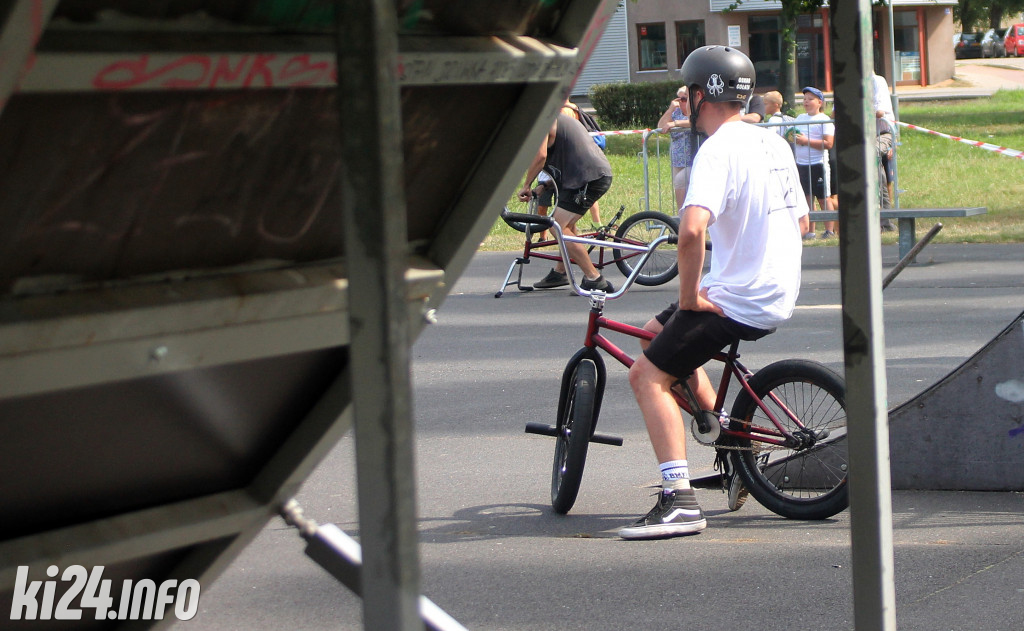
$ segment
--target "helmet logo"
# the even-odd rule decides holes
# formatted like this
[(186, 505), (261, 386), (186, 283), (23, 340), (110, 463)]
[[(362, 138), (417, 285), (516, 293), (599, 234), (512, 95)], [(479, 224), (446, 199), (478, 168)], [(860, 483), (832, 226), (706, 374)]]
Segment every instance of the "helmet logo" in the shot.
[(718, 74), (713, 74), (708, 78), (707, 87), (708, 91), (711, 96), (720, 96), (724, 91), (725, 85), (720, 75)]

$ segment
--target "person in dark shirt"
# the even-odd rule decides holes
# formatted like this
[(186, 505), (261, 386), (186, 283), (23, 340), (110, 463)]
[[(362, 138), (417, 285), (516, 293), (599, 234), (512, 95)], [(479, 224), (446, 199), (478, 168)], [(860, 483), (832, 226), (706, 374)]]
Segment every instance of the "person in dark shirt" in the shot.
[[(557, 185), (558, 195), (557, 206), (552, 217), (560, 226), (564, 234), (576, 235), (575, 226), (578, 221), (598, 199), (608, 191), (612, 182), (612, 171), (609, 161), (580, 122), (560, 112), (527, 172), (524, 185), (518, 194), (519, 201), (528, 202), (533, 192), (530, 185), (543, 169), (551, 174)], [(613, 285), (603, 277), (593, 264), (585, 247), (577, 243), (565, 243), (571, 258), (583, 271), (582, 289), (614, 292)], [(546, 277), (533, 286), (540, 288), (549, 288), (568, 284), (567, 275), (553, 268)]]

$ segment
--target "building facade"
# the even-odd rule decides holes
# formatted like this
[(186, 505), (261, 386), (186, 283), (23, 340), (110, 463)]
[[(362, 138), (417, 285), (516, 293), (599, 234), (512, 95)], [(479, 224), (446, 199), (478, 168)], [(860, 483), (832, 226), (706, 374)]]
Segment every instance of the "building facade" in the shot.
[[(683, 59), (693, 49), (708, 44), (731, 45), (747, 53), (755, 64), (757, 92), (777, 89), (781, 57), (781, 36), (780, 3), (776, 0), (744, 0), (733, 9), (733, 0), (639, 0), (621, 3), (621, 19), (610, 26), (594, 54), (597, 58), (606, 37), (615, 42), (614, 50), (620, 54), (622, 38), (627, 41), (629, 78), (608, 74), (607, 79), (599, 80), (600, 72), (590, 74), (587, 84), (617, 81), (660, 81), (676, 78)], [(883, 62), (884, 77), (892, 84), (894, 72), (896, 85), (927, 85), (953, 78), (955, 61), (951, 43), (954, 32), (953, 9), (957, 0), (892, 0), (893, 39), (890, 47), (889, 6), (876, 6), (874, 12), (875, 57)], [(798, 85), (815, 85), (828, 92), (833, 86), (829, 31), (829, 13), (827, 8), (799, 17), (797, 39)]]

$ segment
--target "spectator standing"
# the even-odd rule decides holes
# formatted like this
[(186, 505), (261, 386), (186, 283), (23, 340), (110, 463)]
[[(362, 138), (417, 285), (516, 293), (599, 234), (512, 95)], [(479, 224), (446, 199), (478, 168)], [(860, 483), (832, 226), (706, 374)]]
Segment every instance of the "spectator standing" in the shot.
[(658, 121), (657, 128), (663, 133), (671, 133), (670, 154), (672, 169), (672, 178), (677, 212), (681, 210), (688, 186), (690, 169), (692, 163), (694, 152), (692, 148), (693, 137), (690, 130), (688, 95), (686, 86), (682, 86), (677, 91), (677, 98), (672, 100), (668, 108)]
[[(895, 144), (895, 134), (896, 130), (895, 117), (889, 87), (884, 77), (876, 72), (872, 76), (873, 94), (873, 108), (875, 113), (877, 128), (876, 136), (885, 176), (885, 182), (880, 182), (878, 186), (885, 186), (888, 194), (887, 198), (890, 208), (894, 197), (894, 172), (893, 155)], [(883, 219), (880, 224), (883, 231), (892, 231), (896, 228), (889, 219)]]
[[(766, 122), (773, 123), (782, 123), (794, 120), (793, 117), (787, 115), (782, 112), (782, 108), (784, 101), (781, 93), (777, 91), (770, 91), (763, 96), (766, 116), (768, 117)], [(771, 129), (781, 136), (785, 137), (789, 128), (781, 125), (779, 126), (773, 126)]]
[[(824, 95), (819, 89), (809, 86), (803, 89), (803, 104), (806, 111), (798, 116), (795, 122), (806, 124), (797, 126), (794, 138), (796, 162), (799, 169), (801, 182), (807, 201), (808, 208), (814, 210), (814, 199), (818, 200), (820, 210), (830, 210), (828, 167), (826, 153), (834, 143), (835, 129), (828, 116), (821, 111), (824, 105)], [(834, 236), (835, 222), (827, 222), (822, 238)], [(813, 221), (810, 230), (803, 238), (815, 238)]]

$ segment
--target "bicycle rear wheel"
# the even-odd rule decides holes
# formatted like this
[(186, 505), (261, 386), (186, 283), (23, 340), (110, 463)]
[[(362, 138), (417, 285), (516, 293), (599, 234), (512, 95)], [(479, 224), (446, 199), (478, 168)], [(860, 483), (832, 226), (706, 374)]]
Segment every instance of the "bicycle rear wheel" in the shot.
[(557, 513), (565, 514), (572, 508), (578, 495), (590, 440), (593, 431), (597, 394), (597, 370), (594, 360), (584, 359), (577, 363), (572, 378), (564, 385), (567, 389), (563, 396), (564, 406), (558, 422), (552, 474), (551, 491), (552, 506)]
[[(660, 236), (667, 234), (676, 234), (678, 230), (678, 223), (667, 215), (653, 210), (633, 214), (624, 221), (616, 232), (615, 238), (616, 242), (638, 245), (647, 245)], [(639, 285), (654, 286), (666, 283), (678, 274), (676, 245), (666, 243), (655, 250), (641, 269), (635, 281)], [(622, 274), (628, 277), (633, 271), (634, 267), (640, 260), (640, 254), (627, 250), (613, 248), (613, 255), (616, 265)]]
[[(747, 439), (731, 439), (732, 444), (745, 449), (732, 452), (734, 463), (743, 482), (755, 499), (768, 509), (784, 517), (809, 520), (827, 519), (848, 507), (848, 457), (846, 431), (845, 385), (841, 377), (824, 366), (806, 360), (785, 360), (770, 365), (759, 371), (749, 381), (751, 388), (788, 431), (795, 433), (798, 427), (786, 413), (786, 408), (798, 418), (806, 429), (814, 432), (816, 438), (811, 445), (795, 449), (779, 448)], [(746, 429), (752, 426), (774, 428), (773, 423), (746, 391), (740, 391), (733, 406), (730, 422), (731, 429)]]

